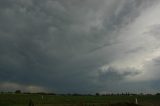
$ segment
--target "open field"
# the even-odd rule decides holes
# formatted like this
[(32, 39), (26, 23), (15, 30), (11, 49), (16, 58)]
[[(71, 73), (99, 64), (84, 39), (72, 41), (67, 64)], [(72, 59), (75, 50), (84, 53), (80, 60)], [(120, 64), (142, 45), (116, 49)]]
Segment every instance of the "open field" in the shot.
[(29, 106), (29, 101), (32, 100), (34, 104), (34, 106), (132, 106), (131, 103), (134, 106), (137, 106), (132, 103), (135, 103), (135, 98), (139, 99), (138, 100), (138, 104), (141, 106), (160, 106), (160, 97), (159, 95), (155, 96), (151, 95), (139, 96), (125, 96), (127, 95), (121, 96), (123, 95), (119, 96), (71, 96), (53, 95), (49, 95), (31, 94), (0, 94), (0, 106)]

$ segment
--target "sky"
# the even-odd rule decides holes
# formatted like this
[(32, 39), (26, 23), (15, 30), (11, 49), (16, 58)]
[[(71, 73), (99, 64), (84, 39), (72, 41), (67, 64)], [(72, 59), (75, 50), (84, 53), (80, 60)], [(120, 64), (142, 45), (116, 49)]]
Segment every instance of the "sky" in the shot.
[(148, 93), (155, 93), (160, 91), (160, 42), (160, 0), (0, 0), (0, 91), (14, 91), (19, 89), (25, 92), (44, 92), (67, 93), (93, 93), (97, 92), (102, 93), (115, 93), (124, 92), (141, 93), (139, 92)]

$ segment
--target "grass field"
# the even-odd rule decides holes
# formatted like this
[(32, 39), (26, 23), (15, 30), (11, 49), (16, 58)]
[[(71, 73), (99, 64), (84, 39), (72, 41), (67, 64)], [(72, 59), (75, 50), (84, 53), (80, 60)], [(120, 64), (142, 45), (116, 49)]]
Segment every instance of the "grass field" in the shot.
[[(141, 106), (160, 106), (160, 96), (147, 95), (143, 96), (125, 96), (127, 95), (121, 96), (123, 95), (119, 96), (70, 96), (52, 95), (43, 95), (43, 97), (39, 94), (0, 94), (0, 106), (29, 106), (29, 102), (30, 98), (34, 103), (34, 106), (130, 106), (130, 103), (135, 103), (135, 98), (139, 99), (138, 100), (138, 104)], [(115, 105), (116, 104), (118, 105)]]

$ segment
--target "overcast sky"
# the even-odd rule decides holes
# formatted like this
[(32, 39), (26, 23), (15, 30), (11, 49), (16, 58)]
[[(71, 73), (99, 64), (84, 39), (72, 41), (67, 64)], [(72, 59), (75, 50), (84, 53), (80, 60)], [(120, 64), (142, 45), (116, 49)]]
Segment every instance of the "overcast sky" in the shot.
[(141, 92), (146, 93), (155, 93), (160, 91), (160, 30), (160, 0), (0, 0), (0, 91), (13, 91), (20, 88), (23, 91), (34, 92), (38, 92), (42, 91), (46, 92), (69, 93), (93, 93), (98, 92), (103, 93), (132, 92), (137, 93)]

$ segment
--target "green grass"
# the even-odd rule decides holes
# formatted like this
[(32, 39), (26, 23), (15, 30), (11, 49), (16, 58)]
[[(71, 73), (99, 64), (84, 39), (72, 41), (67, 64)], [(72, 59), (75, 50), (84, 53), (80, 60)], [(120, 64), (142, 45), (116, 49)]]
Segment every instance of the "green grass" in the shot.
[(42, 95), (36, 94), (0, 94), (0, 106), (28, 106), (29, 100), (32, 99), (33, 103), (34, 101), (35, 106), (83, 106), (107, 106), (107, 104), (124, 103), (134, 103), (136, 97), (138, 100), (139, 104), (146, 106), (160, 106), (160, 96), (154, 96), (150, 95), (146, 96), (65, 96), (47, 95), (43, 95), (43, 101), (42, 99)]

